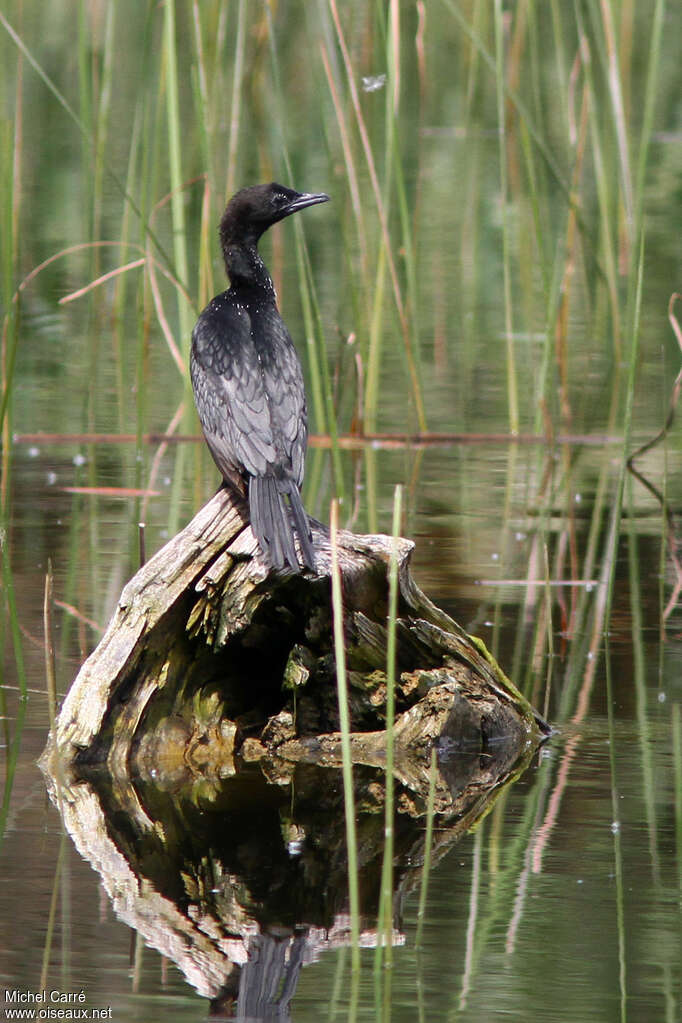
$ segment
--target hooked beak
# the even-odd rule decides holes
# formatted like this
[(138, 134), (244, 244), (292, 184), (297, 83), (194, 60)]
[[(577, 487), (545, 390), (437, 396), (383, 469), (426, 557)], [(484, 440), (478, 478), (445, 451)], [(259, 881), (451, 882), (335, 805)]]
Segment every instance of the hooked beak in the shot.
[(301, 193), (286, 207), (285, 216), (314, 205), (329, 201), (329, 196), (324, 193)]

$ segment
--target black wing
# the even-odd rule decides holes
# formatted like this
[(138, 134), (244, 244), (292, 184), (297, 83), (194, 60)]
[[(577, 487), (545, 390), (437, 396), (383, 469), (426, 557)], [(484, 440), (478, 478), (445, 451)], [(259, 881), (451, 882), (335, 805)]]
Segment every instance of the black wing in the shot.
[[(304, 384), (300, 361), (288, 331), (274, 304), (260, 310), (255, 334), (258, 353), (270, 410), (274, 441), (278, 451), (280, 466), (290, 473), (299, 488), (303, 482), (305, 453), (307, 442), (307, 413)], [(261, 338), (267, 338), (267, 343), (262, 345), (257, 342)]]
[(191, 376), (199, 418), (211, 453), (223, 476), (228, 479), (245, 470), (252, 476), (267, 475), (280, 460), (262, 370), (253, 340), (251, 319), (246, 309), (229, 301), (226, 292), (213, 300), (201, 315), (193, 331), (190, 364)]

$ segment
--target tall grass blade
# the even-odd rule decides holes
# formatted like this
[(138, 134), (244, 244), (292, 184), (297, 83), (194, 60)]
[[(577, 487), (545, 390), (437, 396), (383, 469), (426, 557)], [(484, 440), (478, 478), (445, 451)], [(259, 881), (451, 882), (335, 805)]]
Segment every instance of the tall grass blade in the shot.
[(198, 124), (203, 166), (208, 170), (210, 166), (211, 153), (209, 139), (209, 127), (210, 119), (208, 85), (208, 80), (205, 51), (202, 32), (202, 24), (198, 0), (192, 0), (192, 20), (195, 55), (192, 80), (195, 105), (198, 114), (199, 124)]
[[(115, 15), (116, 5), (112, 4), (107, 6), (104, 34), (103, 57), (96, 114), (96, 119), (93, 125), (93, 134), (95, 141), (92, 227), (92, 235), (96, 238), (101, 236), (102, 218), (104, 206), (103, 199), (103, 181), (105, 173), (109, 123), (111, 108), (113, 70), (115, 54)], [(93, 250), (96, 259), (99, 254), (98, 250)], [(88, 179), (85, 172), (83, 177)]]
[(614, 703), (609, 636), (605, 634), (605, 664), (607, 709), (609, 744), (609, 752), (612, 823), (614, 867), (615, 881), (620, 999), (620, 1018), (623, 1023), (627, 1020), (627, 965), (623, 860), (620, 820), (620, 801), (617, 783), (616, 760), (617, 741), (614, 722)]
[(507, 162), (505, 102), (505, 71), (502, 0), (495, 0), (495, 37), (496, 51), (495, 74), (497, 103), (501, 201), (502, 207), (503, 284), (504, 288), (505, 331), (507, 395), (510, 430), (514, 435), (519, 432), (518, 390), (513, 333), (512, 300), (511, 283), (508, 199)]
[(237, 30), (235, 40), (235, 52), (233, 70), (230, 113), (230, 128), (228, 146), (228, 161), (225, 198), (226, 202), (234, 192), (236, 183), (238, 179), (238, 169), (237, 158), (241, 123), (242, 89), (244, 74), (245, 40), (246, 12), (246, 0), (238, 0), (237, 17)]
[[(2, 803), (0, 807), (0, 852), (4, 843), (9, 815), (12, 804), (12, 791), (22, 746), (23, 735), (28, 705), (28, 700), (20, 700), (14, 721), (11, 739), (7, 746), (4, 758), (4, 774), (2, 796)], [(5, 696), (3, 691), (3, 699), (0, 704), (6, 704)]]
[[(400, 105), (401, 87), (401, 36), (400, 5), (398, 0), (392, 0), (389, 7), (386, 34), (386, 64), (388, 71), (386, 95), (386, 123), (387, 127), (386, 158), (386, 195), (394, 183), (401, 231), (401, 255), (405, 270), (406, 289), (405, 312), (407, 331), (404, 348), (407, 373), (416, 402), (416, 416), (419, 428), (422, 432), (426, 426), (420, 351), (420, 320), (415, 255), (415, 238), (418, 210), (416, 205), (412, 211), (409, 207), (400, 135), (401, 115)], [(409, 171), (419, 181), (419, 171), (418, 167)]]
[(627, 126), (623, 95), (623, 87), (621, 79), (621, 69), (611, 6), (611, 0), (600, 0), (600, 4), (606, 49), (607, 77), (609, 92), (613, 113), (613, 122), (618, 146), (620, 177), (626, 216), (626, 225), (630, 251), (635, 240), (635, 230), (633, 188), (627, 133)]
[(69, 839), (63, 830), (60, 840), (55, 866), (54, 876), (48, 914), (45, 929), (45, 937), (40, 978), (40, 990), (46, 990), (48, 983), (53, 941), (57, 916), (58, 901), (62, 888), (65, 863), (67, 856)]
[(645, 178), (647, 168), (649, 148), (653, 132), (655, 107), (659, 70), (661, 63), (661, 51), (662, 37), (666, 8), (665, 0), (655, 0), (651, 31), (643, 105), (642, 127), (638, 151), (634, 198), (635, 208), (635, 228), (637, 237), (641, 231)]
[[(386, 745), (384, 824), (384, 848), (377, 933), (378, 937), (375, 967), (377, 971), (383, 966), (390, 972), (393, 956), (393, 877), (395, 805), (394, 794), (394, 742), (396, 663), (396, 637), (399, 587), (398, 544), (401, 533), (402, 509), (402, 486), (396, 486), (394, 494), (392, 530), (392, 543), (388, 569), (387, 659), (386, 678), (386, 714), (385, 723)], [(385, 973), (382, 978), (384, 1011), (390, 996), (390, 973)]]
[(22, 700), (28, 700), (28, 689), (21, 634), (19, 625), (12, 567), (9, 547), (10, 543), (7, 518), (3, 516), (3, 521), (0, 527), (0, 556), (5, 605), (9, 621), (12, 640), (15, 666)]
[(4, 311), (0, 341), (0, 436), (2, 440), (0, 494), (0, 511), (4, 517), (7, 507), (10, 485), (11, 459), (11, 400), (13, 393), (18, 337), (18, 305), (13, 299), (15, 264), (15, 255), (17, 246), (18, 202), (15, 198), (18, 183), (15, 175), (16, 165), (13, 155), (18, 129), (13, 132), (8, 122), (0, 124), (0, 169), (5, 186), (2, 191), (2, 222), (5, 226), (0, 241), (0, 265), (2, 269), (2, 303)]
[[(189, 280), (182, 169), (182, 131), (179, 100), (179, 89), (176, 44), (175, 0), (166, 0), (165, 6), (163, 46), (166, 72), (165, 78), (171, 190), (171, 209), (173, 228), (173, 246), (176, 276), (186, 288)], [(180, 293), (178, 299), (180, 330), (184, 354), (188, 356), (192, 322), (191, 309)]]
[(473, 981), (476, 964), (476, 939), (480, 908), (482, 873), (483, 829), (479, 828), (475, 835), (472, 862), (471, 885), (465, 943), (465, 950), (460, 991), (457, 1008), (461, 1012), (465, 1011)]
[(57, 694), (54, 639), (53, 616), (54, 599), (53, 594), (53, 577), (51, 564), (48, 560), (48, 569), (45, 580), (43, 611), (45, 658), (45, 665), (48, 701), (48, 708), (51, 728), (54, 728), (56, 718)]
[(424, 843), (424, 855), (419, 893), (419, 897), (417, 913), (417, 924), (415, 938), (415, 946), (417, 950), (421, 949), (425, 922), (432, 854), (435, 796), (437, 768), (437, 750), (434, 744), (431, 750), (431, 758), (427, 801), (426, 824)]
[(343, 766), (344, 805), (346, 825), (351, 937), (351, 960), (353, 973), (360, 969), (359, 935), (360, 931), (358, 859), (350, 734), (351, 733), (346, 670), (343, 613), (342, 584), (338, 550), (338, 503), (335, 499), (331, 504), (330, 521), (331, 572), (334, 646)]
[[(618, 282), (618, 248), (617, 208), (614, 201), (613, 176), (609, 158), (609, 141), (603, 129), (603, 114), (599, 106), (598, 95), (593, 75), (592, 50), (587, 29), (584, 24), (579, 2), (575, 0), (575, 11), (580, 40), (581, 67), (585, 80), (585, 97), (590, 129), (591, 150), (600, 214), (599, 218), (601, 263), (607, 284), (612, 321), (613, 347), (616, 372), (619, 372), (621, 359), (621, 319)], [(582, 169), (583, 160), (581, 156), (580, 163), (576, 163), (573, 186), (578, 187), (577, 171)], [(583, 120), (581, 115), (581, 136)]]
[(629, 501), (627, 527), (628, 547), (629, 589), (631, 614), (631, 629), (633, 645), (633, 668), (637, 718), (645, 812), (649, 837), (649, 848), (654, 879), (660, 882), (660, 868), (658, 846), (658, 832), (656, 806), (656, 790), (654, 752), (652, 744), (652, 731), (648, 710), (649, 701), (646, 684), (646, 657), (644, 647), (644, 629), (640, 575), (640, 567), (635, 508), (632, 492), (634, 480), (629, 476)]

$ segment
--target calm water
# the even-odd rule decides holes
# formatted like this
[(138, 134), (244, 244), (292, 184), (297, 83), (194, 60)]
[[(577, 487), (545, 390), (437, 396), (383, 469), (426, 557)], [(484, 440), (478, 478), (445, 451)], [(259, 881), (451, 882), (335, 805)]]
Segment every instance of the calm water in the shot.
[[(504, 1015), (548, 1020), (619, 1019), (624, 1005), (629, 1020), (678, 1019), (680, 1001), (679, 854), (671, 723), (680, 695), (682, 644), (672, 636), (661, 650), (658, 640), (658, 560), (640, 563), (643, 664), (640, 675), (633, 650), (626, 564), (622, 563), (609, 635), (614, 719), (607, 721), (605, 666), (601, 640), (595, 665), (587, 656), (575, 675), (586, 704), (577, 696), (560, 729), (476, 832), (451, 847), (432, 873), (420, 953), (415, 950), (417, 891), (405, 898), (399, 924), (405, 942), (394, 949), (392, 1019), (486, 1019)], [(14, 690), (8, 693), (8, 739), (20, 743), (2, 852), (2, 969), (4, 987), (39, 988), (39, 977), (62, 990), (85, 989), (89, 1007), (114, 1006), (114, 1019), (201, 1019), (207, 1008), (174, 964), (140, 942), (118, 918), (94, 871), (81, 859), (63, 833), (35, 762), (45, 742), (47, 723), (41, 632), (43, 571), (48, 554), (55, 560), (57, 593), (64, 584), (55, 542), (60, 528), (68, 530), (68, 498), (44, 481), (52, 459), (17, 449), (17, 479), (35, 491), (35, 501), (16, 505), (16, 529), (31, 528), (37, 543), (16, 561), (29, 683), (32, 690), (21, 732)], [(443, 475), (463, 458), (478, 482), (465, 513), (414, 513), (416, 576), (426, 589), (494, 644), (505, 667), (512, 663), (520, 625), (520, 586), (477, 584), (499, 572), (501, 536), (491, 509), (502, 500), (506, 448), (478, 448), (427, 455), (421, 468), (424, 494), (442, 502), (454, 484)], [(348, 1008), (348, 961), (343, 950), (328, 950), (302, 970), (292, 1006), (292, 1019), (346, 1018)], [(78, 585), (88, 591), (91, 570), (112, 593), (118, 589), (120, 569), (105, 540)], [(374, 1019), (373, 950), (364, 951), (358, 1019)], [(66, 655), (57, 661), (60, 679), (77, 670), (79, 640), (89, 649), (94, 634), (73, 628)], [(558, 627), (550, 717), (556, 721), (562, 686), (569, 685)], [(122, 502), (102, 507), (97, 526), (109, 537), (126, 531)], [(522, 562), (531, 539), (519, 527), (509, 539), (508, 571)], [(523, 676), (527, 674), (530, 641), (516, 662)], [(457, 583), (447, 586), (447, 563), (457, 563)], [(535, 455), (519, 453), (521, 477)], [(545, 680), (530, 676), (542, 703)], [(474, 517), (477, 545), (466, 543)]]
[[(499, 438), (341, 455), (344, 523), (359, 532), (389, 529), (394, 484), (405, 485), (405, 534), (414, 540), (413, 575), (426, 594), (487, 643), (504, 668), (557, 729), (520, 778), (505, 790), (474, 832), (452, 839), (439, 823), (420, 946), (416, 945), (419, 857), (400, 863), (392, 970), (375, 975), (376, 950), (364, 947), (359, 985), (354, 993), (345, 935), (291, 969), (291, 1020), (425, 1020), (674, 1021), (682, 1019), (682, 617), (679, 601), (663, 617), (676, 585), (665, 516), (658, 498), (626, 474), (620, 533), (612, 534), (624, 450), (628, 333), (623, 326), (619, 351), (605, 282), (580, 248), (566, 323), (569, 415), (561, 415), (548, 278), (561, 273), (541, 262), (567, 245), (564, 196), (550, 176), (537, 187), (547, 245), (536, 245), (534, 211), (518, 134), (510, 127), (508, 201), (500, 196), (495, 88), (483, 61), (472, 92), (469, 44), (445, 6), (426, 16), (424, 69), (419, 60), (419, 5), (402, 8), (402, 170), (415, 230), (420, 369), (430, 429)], [(0, 744), (5, 775), (0, 843), (0, 985), (4, 991), (85, 992), (74, 1007), (107, 1010), (116, 1021), (202, 1020), (211, 1012), (206, 979), (190, 969), (178, 919), (167, 926), (178, 941), (158, 952), (162, 897), (175, 897), (185, 860), (197, 863), (209, 900), (226, 891), (246, 892), (266, 918), (270, 894), (289, 896), (269, 919), (272, 955), (282, 948), (308, 884), (293, 827), (301, 810), (308, 837), (327, 825), (287, 789), (264, 793), (261, 779), (178, 801), (149, 785), (139, 790), (150, 817), (173, 821), (177, 861), (164, 868), (152, 842), (136, 841), (120, 814), (108, 826), (123, 867), (140, 854), (154, 911), (132, 928), (136, 892), (102, 879), (65, 832), (37, 764), (48, 733), (43, 622), (44, 576), (52, 566), (57, 683), (62, 696), (100, 635), (138, 561), (138, 522), (144, 517), (148, 555), (191, 518), (217, 485), (214, 470), (201, 445), (77, 439), (74, 435), (164, 432), (186, 395), (159, 322), (149, 279), (136, 269), (79, 301), (60, 307), (59, 299), (142, 252), (71, 255), (50, 265), (23, 290), (3, 470), (5, 551)], [(365, 357), (375, 291), (385, 289), (377, 427), (392, 433), (417, 428), (389, 279), (378, 274), (381, 231), (359, 142), (357, 153), (370, 278), (366, 295), (357, 281), (363, 257), (334, 109), (317, 55), (321, 40), (333, 48), (332, 73), (345, 80), (327, 5), (293, 5), (282, 10), (276, 25), (282, 111), (269, 109), (273, 68), (264, 6), (246, 5), (243, 106), (234, 166), (236, 184), (286, 175), (285, 147), (299, 188), (327, 190), (334, 201), (304, 222), (342, 432), (357, 412), (357, 368), (350, 333)], [(82, 4), (79, 44), (74, 43), (73, 4), (7, 3), (9, 17), (88, 127), (96, 126), (107, 163), (146, 211), (170, 192), (159, 18), (136, 3)], [(3, 33), (1, 40), (3, 189), (18, 145), (17, 234), (11, 254), (4, 250), (4, 305), (25, 275), (65, 247), (92, 240), (145, 239), (111, 175), (94, 160), (77, 127)], [(680, 353), (666, 318), (669, 296), (679, 285), (680, 41), (682, 12), (666, 11), (655, 122), (644, 195), (647, 228), (630, 452), (662, 428)], [(192, 5), (177, 3), (184, 181), (209, 174), (208, 249), (201, 249), (202, 184), (185, 190), (191, 297), (223, 287), (213, 230), (224, 192), (237, 31), (235, 5), (201, 5), (209, 98), (199, 117)], [(552, 13), (564, 5), (537, 5), (533, 42), (519, 85), (570, 181), (574, 152), (560, 133), (567, 114), (557, 80)], [(262, 246), (276, 276), (283, 312), (305, 361), (310, 393), (310, 347), (290, 224)], [(675, 510), (682, 505), (682, 446), (677, 423), (665, 441), (640, 458), (637, 465)], [(343, 5), (358, 80), (383, 72), (386, 45), (364, 4)], [(501, 220), (508, 216), (514, 337), (522, 441), (500, 440), (509, 430)], [(626, 131), (633, 152), (640, 125), (650, 21), (637, 4)], [(322, 520), (328, 517), (332, 472), (327, 451), (314, 445), (308, 456), (306, 506)], [(325, 934), (326, 913), (343, 918), (342, 842), (332, 886), (300, 911)], [(581, 198), (590, 244), (604, 257), (594, 158), (583, 170)], [(380, 88), (360, 97), (375, 153), (384, 152), (386, 92)], [(180, 350), (187, 341), (175, 292), (162, 280), (163, 311)], [(167, 203), (153, 214), (160, 241), (170, 254), (175, 236)], [(394, 183), (390, 225), (396, 257), (406, 259)], [(619, 181), (616, 136), (604, 133), (606, 174)], [(615, 282), (621, 326), (627, 322), (627, 281)], [(543, 414), (570, 443), (542, 441)], [(16, 647), (20, 644), (29, 696), (20, 702)], [(578, 45), (566, 13), (566, 68)], [(617, 221), (617, 256), (626, 262), (623, 224)], [(198, 432), (187, 408), (179, 432)], [(622, 219), (622, 197), (614, 196), (608, 210)], [(301, 24), (312, 60), (301, 62)], [(604, 599), (611, 568), (615, 578), (610, 606)], [(14, 636), (8, 581), (18, 607)], [(149, 487), (155, 493), (144, 500), (129, 491)]]

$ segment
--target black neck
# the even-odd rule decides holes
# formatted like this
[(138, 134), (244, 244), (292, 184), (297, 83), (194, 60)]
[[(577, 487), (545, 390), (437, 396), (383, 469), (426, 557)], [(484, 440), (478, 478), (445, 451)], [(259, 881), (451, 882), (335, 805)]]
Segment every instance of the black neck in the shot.
[(223, 250), (226, 271), (232, 286), (245, 286), (258, 289), (274, 295), (274, 288), (271, 278), (255, 244), (242, 242), (236, 243), (226, 244)]

